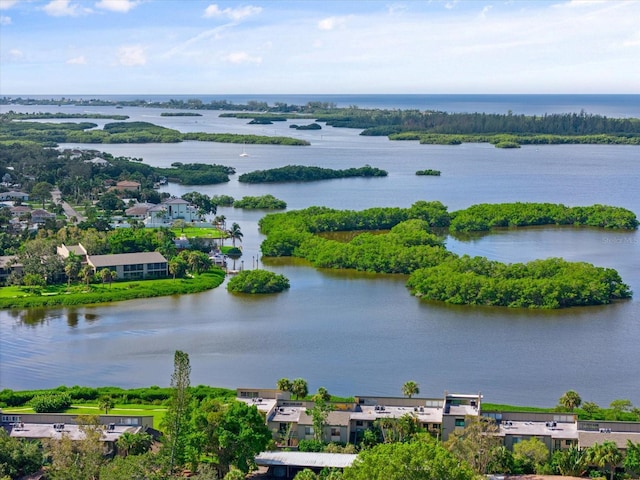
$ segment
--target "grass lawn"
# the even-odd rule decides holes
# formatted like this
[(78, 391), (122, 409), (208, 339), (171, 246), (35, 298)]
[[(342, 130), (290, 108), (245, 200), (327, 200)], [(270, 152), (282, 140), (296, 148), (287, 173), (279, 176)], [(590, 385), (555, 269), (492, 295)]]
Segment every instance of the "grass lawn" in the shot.
[[(134, 415), (153, 416), (153, 427), (159, 430), (159, 426), (166, 412), (167, 408), (162, 406), (133, 404), (116, 404), (114, 408), (109, 411), (109, 415)], [(100, 410), (96, 404), (81, 404), (77, 405), (73, 405), (62, 413), (68, 414), (85, 415), (95, 415), (104, 414), (104, 410)], [(16, 408), (4, 408), (3, 413), (17, 414), (24, 413), (35, 413), (31, 407), (18, 407)]]
[(188, 238), (222, 238), (222, 232), (218, 229), (213, 227), (209, 228), (205, 227), (185, 227), (184, 229), (176, 228), (171, 228), (171, 230), (177, 237), (184, 236)]
[(123, 281), (115, 281), (111, 284), (92, 283), (88, 287), (84, 284), (75, 284), (68, 288), (66, 284), (53, 285), (41, 288), (11, 286), (0, 288), (0, 308), (22, 308), (61, 305), (82, 305), (178, 294), (186, 294), (200, 292), (217, 287), (223, 282), (225, 275), (224, 271), (218, 268), (214, 268), (207, 272), (190, 278)]

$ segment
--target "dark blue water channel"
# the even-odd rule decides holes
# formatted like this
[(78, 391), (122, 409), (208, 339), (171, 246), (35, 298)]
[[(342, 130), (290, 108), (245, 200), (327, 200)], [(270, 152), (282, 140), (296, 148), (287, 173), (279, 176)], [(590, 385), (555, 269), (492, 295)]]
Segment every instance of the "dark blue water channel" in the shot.
[[(243, 232), (243, 268), (252, 268), (259, 258), (261, 266), (288, 276), (292, 288), (284, 294), (265, 297), (240, 297), (229, 294), (223, 286), (202, 294), (125, 302), (95, 307), (0, 312), (0, 388), (45, 388), (62, 384), (140, 386), (169, 384), (174, 350), (188, 351), (193, 369), (191, 382), (234, 388), (240, 386), (273, 387), (278, 377), (304, 377), (313, 391), (321, 386), (338, 395), (376, 394), (397, 396), (406, 379), (419, 382), (423, 396), (441, 395), (443, 391), (482, 392), (489, 402), (552, 406), (564, 391), (575, 388), (584, 400), (606, 405), (615, 398), (626, 398), (640, 406), (640, 233), (566, 228), (538, 228), (503, 231), (466, 241), (447, 239), (450, 250), (511, 262), (556, 256), (615, 268), (636, 293), (635, 298), (609, 306), (571, 309), (553, 312), (453, 306), (425, 302), (408, 295), (403, 277), (318, 270), (297, 261), (260, 259), (257, 222), (265, 213), (226, 208), (217, 212), (240, 224)], [(362, 209), (373, 206), (409, 206), (417, 200), (441, 200), (451, 211), (484, 202), (536, 201), (581, 205), (600, 203), (626, 207), (640, 215), (640, 148), (621, 146), (544, 146), (502, 151), (486, 144), (430, 146), (359, 136), (357, 130), (325, 128), (318, 131), (294, 131), (284, 123), (252, 127), (243, 120), (220, 119), (217, 112), (204, 112), (202, 117), (160, 117), (160, 110), (100, 107), (93, 110), (123, 114), (186, 131), (237, 132), (296, 136), (311, 141), (309, 147), (246, 146), (249, 157), (239, 157), (239, 145), (190, 142), (167, 145), (89, 145), (116, 155), (141, 157), (151, 165), (169, 165), (175, 161), (232, 164), (239, 172), (296, 164), (341, 168), (370, 165), (388, 170), (387, 178), (334, 180), (307, 184), (243, 185), (234, 176), (228, 184), (198, 188), (207, 195), (226, 194), (238, 198), (269, 193), (287, 202), (290, 210), (318, 204), (341, 209)], [(417, 177), (414, 171), (427, 168), (442, 170), (441, 177)], [(166, 189), (178, 196), (194, 189), (170, 184)], [(66, 111), (86, 108), (62, 107)]]

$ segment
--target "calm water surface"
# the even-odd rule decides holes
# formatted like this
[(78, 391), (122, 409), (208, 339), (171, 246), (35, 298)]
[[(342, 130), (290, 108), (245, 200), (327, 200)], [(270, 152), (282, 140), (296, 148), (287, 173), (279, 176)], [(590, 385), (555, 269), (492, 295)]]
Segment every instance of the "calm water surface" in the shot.
[[(265, 213), (224, 208), (217, 212), (242, 225), (244, 257), (236, 267), (264, 267), (288, 276), (292, 288), (281, 295), (255, 298), (230, 295), (223, 286), (202, 294), (125, 302), (96, 307), (0, 312), (0, 388), (43, 388), (62, 384), (139, 386), (169, 384), (174, 350), (188, 351), (193, 369), (191, 382), (229, 387), (246, 386), (273, 387), (278, 377), (306, 377), (313, 391), (321, 385), (340, 395), (366, 394), (399, 395), (402, 382), (411, 379), (419, 382), (423, 395), (440, 395), (444, 391), (483, 392), (487, 401), (552, 406), (564, 391), (575, 388), (584, 399), (606, 405), (615, 398), (627, 398), (640, 406), (640, 233), (568, 228), (539, 228), (503, 231), (469, 240), (447, 239), (451, 250), (511, 262), (556, 256), (616, 268), (637, 295), (633, 299), (608, 306), (548, 312), (450, 306), (411, 298), (404, 286), (406, 278), (319, 270), (289, 259), (261, 259), (257, 222)], [(250, 127), (245, 121), (219, 118), (217, 112), (204, 112), (203, 117), (160, 117), (160, 110), (101, 108), (101, 113), (121, 113), (187, 131), (244, 132), (295, 136), (310, 140), (311, 147), (246, 146), (250, 157), (239, 158), (240, 146), (194, 142), (171, 145), (87, 145), (117, 155), (141, 157), (151, 165), (169, 165), (175, 161), (216, 163), (235, 166), (238, 172), (295, 164), (342, 168), (370, 165), (388, 170), (389, 177), (377, 179), (347, 179), (304, 184), (242, 185), (234, 175), (228, 184), (199, 188), (204, 194), (228, 194), (236, 198), (270, 193), (287, 202), (290, 210), (319, 204), (342, 209), (361, 209), (373, 206), (409, 206), (417, 200), (441, 200), (451, 211), (481, 202), (542, 201), (579, 205), (599, 203), (623, 206), (640, 214), (640, 148), (617, 146), (549, 146), (502, 150), (478, 143), (458, 146), (423, 146), (413, 142), (391, 142), (384, 138), (359, 137), (357, 130), (324, 128), (319, 131), (296, 132), (284, 124)], [(442, 170), (442, 177), (417, 177), (414, 171), (427, 168)], [(178, 196), (194, 188), (168, 185), (168, 191)]]

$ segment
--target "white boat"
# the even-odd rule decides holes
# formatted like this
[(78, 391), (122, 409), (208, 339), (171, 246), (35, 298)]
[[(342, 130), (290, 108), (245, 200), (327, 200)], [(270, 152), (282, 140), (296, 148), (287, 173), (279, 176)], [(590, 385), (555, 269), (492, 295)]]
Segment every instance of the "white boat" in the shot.
[(243, 157), (247, 157), (249, 156), (248, 153), (246, 153), (244, 145), (243, 144), (243, 149), (241, 154), (238, 156)]

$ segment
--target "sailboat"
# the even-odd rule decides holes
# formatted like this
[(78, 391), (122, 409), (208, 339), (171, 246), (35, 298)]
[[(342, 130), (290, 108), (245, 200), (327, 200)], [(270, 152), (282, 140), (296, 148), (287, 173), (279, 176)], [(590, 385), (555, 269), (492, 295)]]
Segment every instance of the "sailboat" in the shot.
[(247, 157), (249, 156), (247, 152), (246, 154), (245, 147), (243, 144), (243, 149), (241, 154), (238, 156), (243, 157)]

